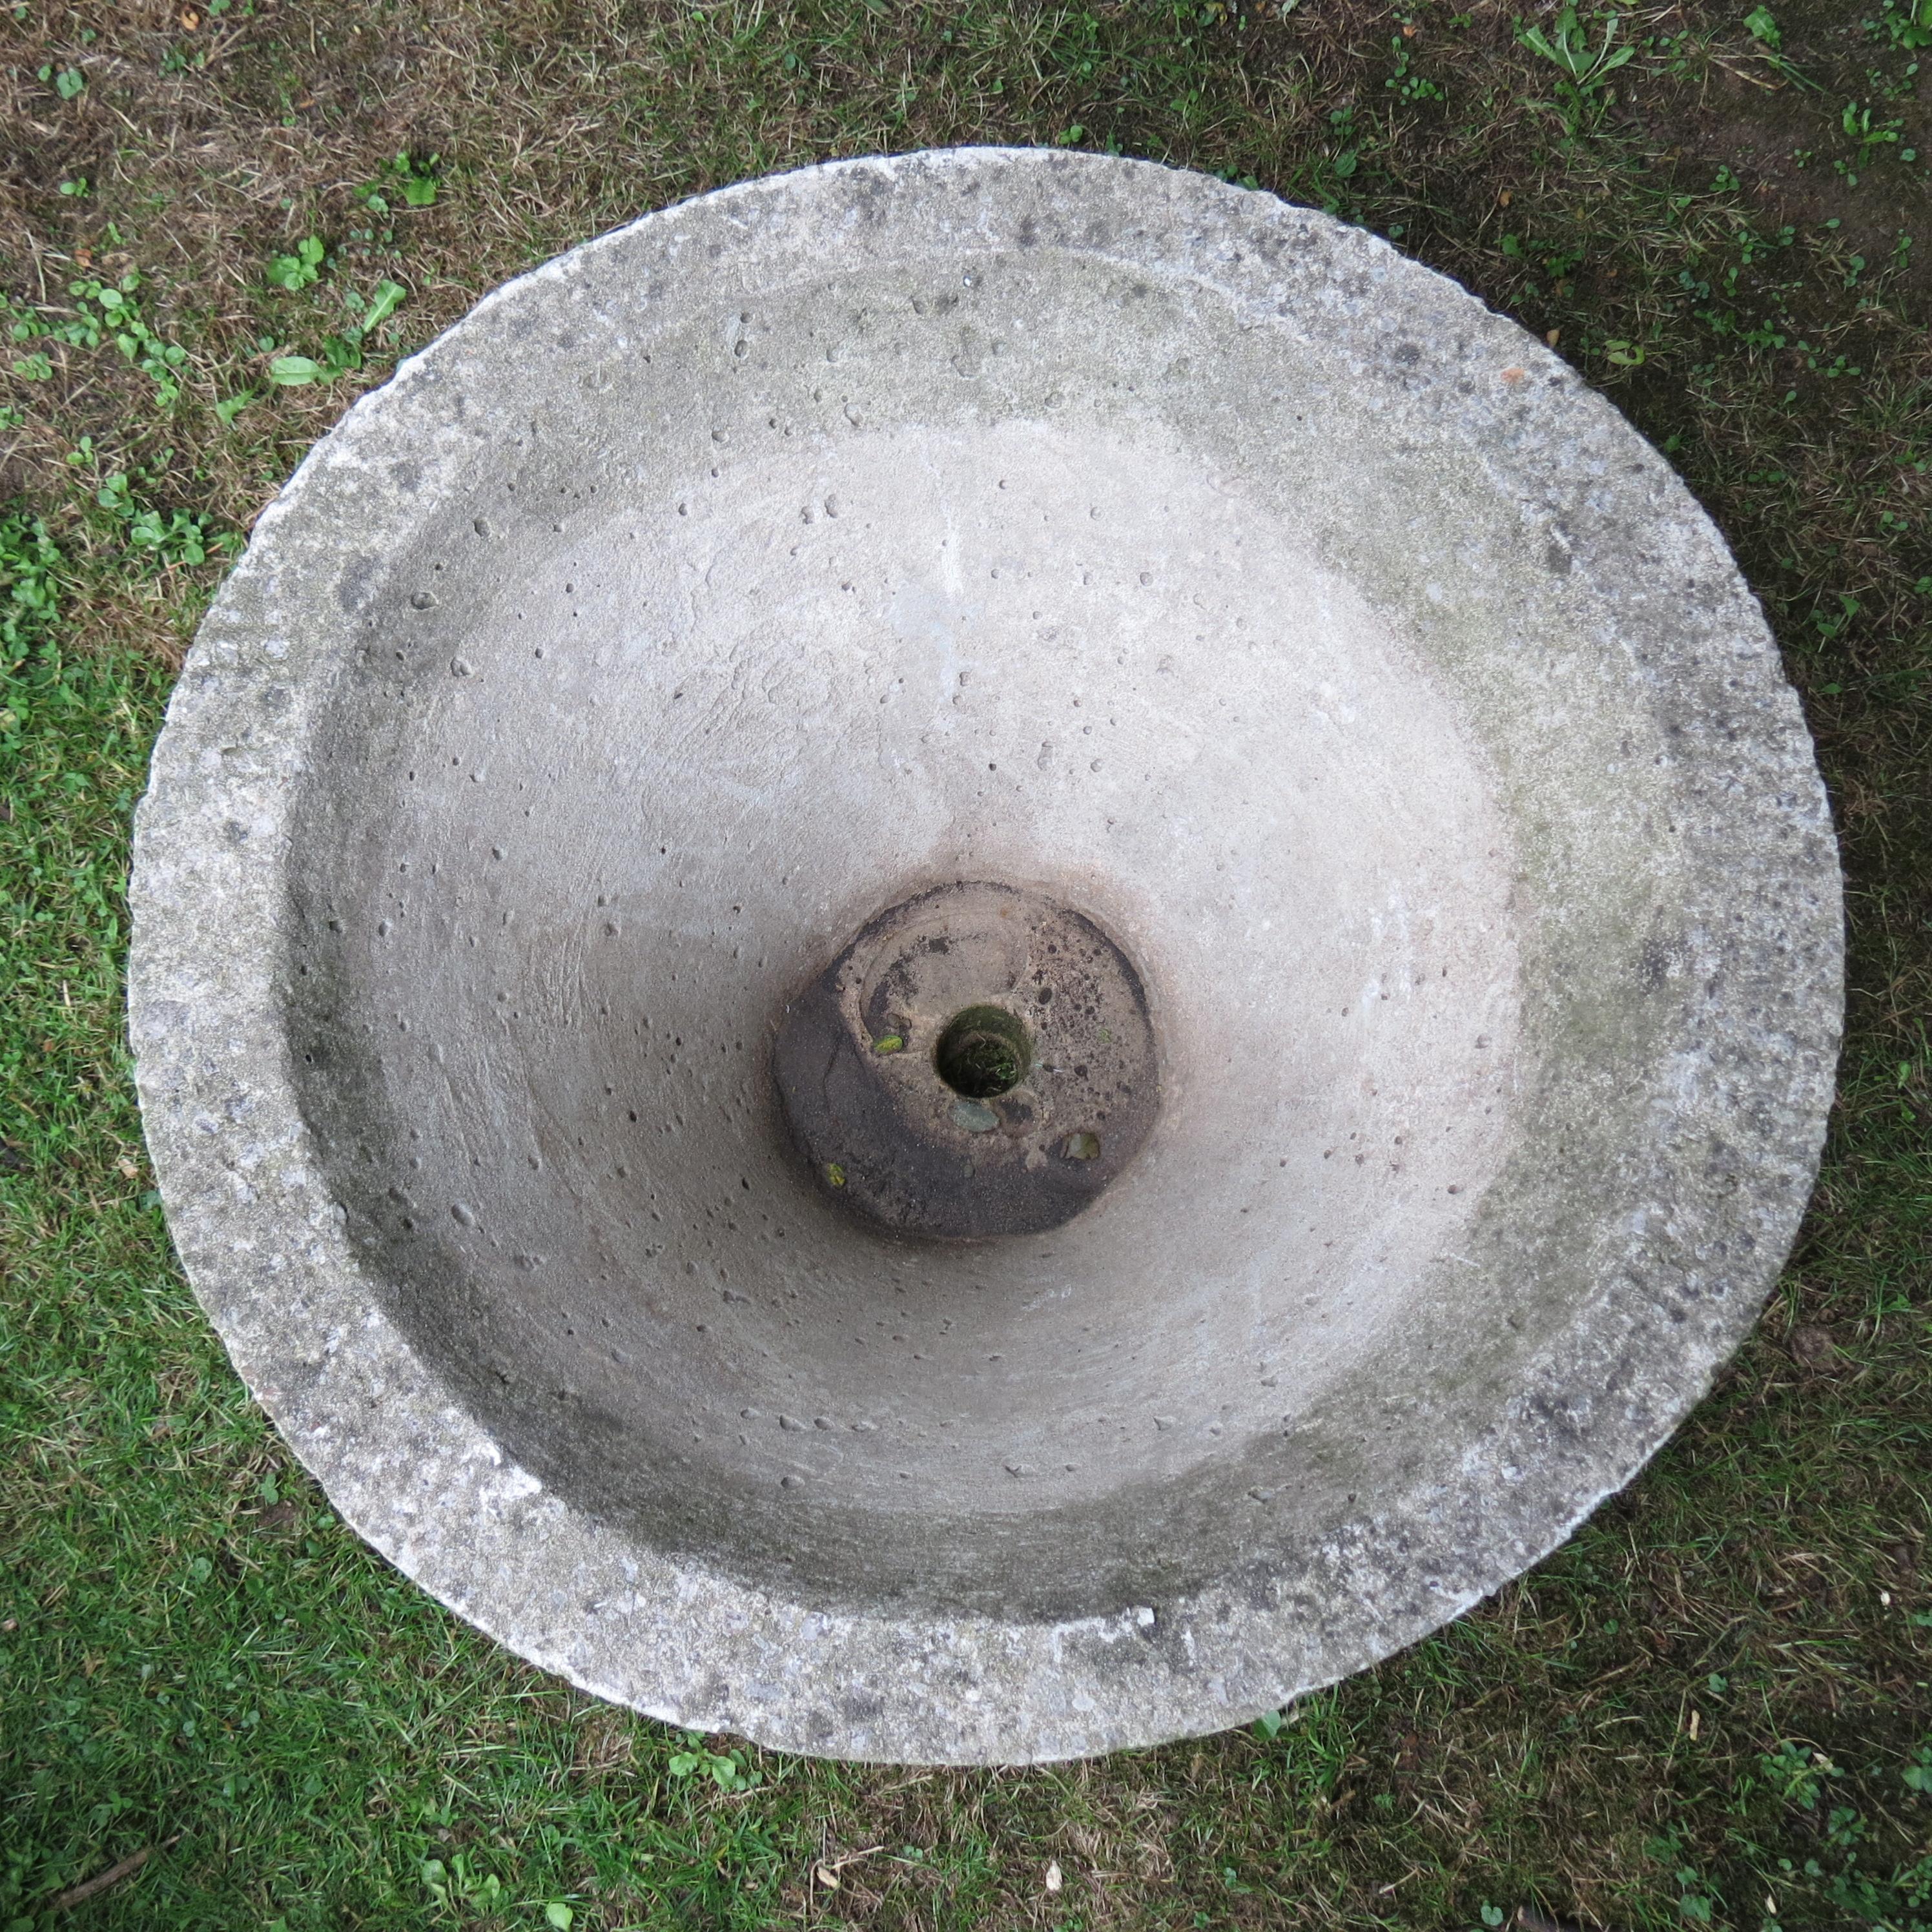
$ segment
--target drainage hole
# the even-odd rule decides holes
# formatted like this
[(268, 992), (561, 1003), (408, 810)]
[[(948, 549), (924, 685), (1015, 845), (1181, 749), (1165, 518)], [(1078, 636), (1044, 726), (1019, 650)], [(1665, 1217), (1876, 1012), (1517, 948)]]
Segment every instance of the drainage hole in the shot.
[(941, 1079), (954, 1091), (970, 1100), (986, 1100), (1008, 1093), (1024, 1078), (1031, 1062), (1031, 1043), (1026, 1029), (1018, 1019), (996, 1006), (982, 1005), (964, 1009), (944, 1029), (934, 1050), (934, 1066)]

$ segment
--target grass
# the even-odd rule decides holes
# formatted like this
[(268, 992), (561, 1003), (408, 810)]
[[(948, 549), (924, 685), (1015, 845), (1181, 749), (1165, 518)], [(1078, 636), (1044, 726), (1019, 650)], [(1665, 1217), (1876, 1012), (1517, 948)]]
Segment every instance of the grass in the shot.
[[(0, 346), (0, 1928), (530, 1928), (1498, 1926), (1922, 1928), (1932, 1923), (1932, 566), (1924, 56), (1929, 0), (1605, 5), (1582, 14), (1318, 0), (1275, 6), (652, 4), (650, 0), (129, 0), (114, 8), (0, 7), (0, 280), (14, 340)], [(1837, 804), (1851, 892), (1851, 1030), (1822, 1178), (1800, 1245), (1753, 1342), (1664, 1455), (1556, 1557), (1438, 1636), (1250, 1733), (1024, 1773), (855, 1771), (685, 1738), (584, 1698), (494, 1650), (348, 1535), (246, 1400), (172, 1264), (142, 1153), (119, 1018), (128, 818), (170, 682), (203, 602), (256, 512), (354, 394), (508, 274), (640, 211), (731, 179), (825, 156), (964, 140), (1116, 147), (1248, 181), (1372, 226), (1551, 340), (1671, 456), (1730, 536), (1802, 692)]]

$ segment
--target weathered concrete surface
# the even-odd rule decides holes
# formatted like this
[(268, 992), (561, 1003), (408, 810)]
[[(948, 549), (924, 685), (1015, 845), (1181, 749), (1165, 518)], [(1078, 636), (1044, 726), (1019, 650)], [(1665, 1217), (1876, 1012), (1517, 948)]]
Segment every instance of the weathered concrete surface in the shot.
[[(1536, 341), (1364, 232), (1196, 176), (1091, 156), (967, 151), (837, 165), (741, 187), (653, 215), (504, 288), (348, 416), (263, 517), (183, 673), (138, 822), (131, 1023), (146, 1126), (179, 1252), (241, 1372), (348, 1520), (429, 1590), (532, 1660), (642, 1710), (808, 1751), (940, 1762), (1051, 1758), (1221, 1727), (1375, 1660), (1470, 1605), (1550, 1548), (1658, 1447), (1748, 1328), (1793, 1235), (1819, 1152), (1840, 1014), (1838, 873), (1798, 705), (1721, 540), (1660, 458)], [(878, 910), (953, 879), (1003, 880), (1089, 910), (1140, 969), (1161, 1049), (1162, 1112), (1140, 1157), (1088, 1212), (1046, 1235), (981, 1244), (902, 1243), (855, 1228), (796, 1160), (771, 1090), (771, 1032), (785, 1003)]]

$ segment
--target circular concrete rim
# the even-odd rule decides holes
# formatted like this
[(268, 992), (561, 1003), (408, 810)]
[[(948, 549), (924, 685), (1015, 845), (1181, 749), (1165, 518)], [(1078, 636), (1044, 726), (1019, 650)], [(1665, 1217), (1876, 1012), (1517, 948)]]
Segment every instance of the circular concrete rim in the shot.
[[(242, 614), (278, 570), (276, 536), (320, 478), (400, 441), (436, 452), (440, 370), (464, 353), (460, 323), (350, 411), (260, 519), (250, 550), (217, 601), (176, 690), (136, 824), (129, 1017), (145, 1124), (177, 1250), (240, 1372), (346, 1520), (442, 1601), (522, 1655), (585, 1689), (676, 1724), (824, 1756), (939, 1763), (1048, 1761), (1223, 1729), (1378, 1660), (1467, 1609), (1552, 1549), (1662, 1444), (1749, 1328), (1796, 1234), (1820, 1149), (1837, 1048), (1842, 956), (1836, 850), (1809, 740), (1768, 631), (1710, 522), (1656, 453), (1537, 340), (1378, 239), (1313, 212), (1147, 163), (1027, 150), (964, 149), (830, 164), (736, 187), (652, 214), (506, 286), (482, 306), (544, 303), (568, 290), (576, 266), (604, 250), (655, 261), (674, 243), (758, 251), (761, 266), (816, 249), (860, 202), (882, 220), (901, 198), (973, 190), (971, 246), (996, 246), (1044, 205), (1069, 215), (1134, 202), (1143, 223), (1127, 233), (1095, 220), (1082, 247), (1118, 266), (1209, 284), (1266, 326), (1294, 326), (1286, 304), (1267, 307), (1270, 263), (1298, 250), (1393, 311), (1411, 303), (1435, 331), (1416, 410), (1510, 412), (1514, 433), (1492, 466), (1535, 504), (1552, 455), (1586, 430), (1636, 481), (1571, 491), (1572, 512), (1616, 507), (1735, 590), (1738, 628), (1718, 663), (1690, 626), (1649, 668), (1662, 712), (1694, 752), (1699, 822), (1685, 865), (1688, 926), (1699, 928), (1702, 1103), (1728, 1126), (1724, 1171), (1684, 1178), (1659, 1153), (1650, 1171), (1678, 1181), (1665, 1228), (1604, 1264), (1636, 1287), (1592, 1304), (1446, 1483), (1390, 1496), (1317, 1546), (1283, 1550), (1268, 1574), (1228, 1576), (1194, 1594), (1063, 1623), (854, 1612), (790, 1600), (632, 1542), (554, 1496), (510, 1460), (381, 1312), (347, 1244), (296, 1105), (281, 1022), (286, 823), (312, 701), (336, 668), (326, 641), (250, 627)], [(1579, 1387), (1578, 1368), (1643, 1358), (1641, 1381)], [(1669, 1320), (1651, 1290), (1660, 1244), (1677, 1300)]]

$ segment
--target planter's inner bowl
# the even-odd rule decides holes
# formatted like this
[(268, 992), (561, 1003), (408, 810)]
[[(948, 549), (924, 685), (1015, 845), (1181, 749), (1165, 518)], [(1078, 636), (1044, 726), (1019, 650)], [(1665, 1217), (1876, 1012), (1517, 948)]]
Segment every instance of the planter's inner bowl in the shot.
[[(634, 449), (533, 444), (489, 494), (467, 496), (391, 566), (369, 646), (318, 720), (322, 753), (291, 835), (307, 858), (289, 1016), (304, 1111), (396, 1317), (529, 1465), (586, 1508), (750, 1569), (784, 1562), (809, 1588), (1068, 1612), (1098, 1606), (1152, 1555), (1177, 1580), (1212, 1574), (1228, 1530), (1200, 1493), (1225, 1484), (1266, 1535), (1249, 1489), (1338, 1397), (1343, 1442), (1364, 1432), (1360, 1379), (1402, 1388), (1466, 1349), (1479, 1300), (1442, 1276), (1518, 1136), (1538, 1055), (1522, 1041), (1517, 834), (1457, 694), (1384, 616), (1176, 426), (1082, 422), (1070, 398), (1042, 421), (986, 420), (982, 386), (957, 370), (958, 329), (920, 316), (909, 290), (836, 274), (764, 310), (754, 364), (679, 452), (643, 398), (602, 402)], [(1166, 1111), (1142, 1157), (1084, 1216), (1047, 1235), (950, 1245), (873, 1237), (824, 1196), (787, 1136), (771, 1090), (772, 1034), (784, 1006), (867, 915), (956, 874), (1050, 888), (1119, 934), (1140, 958), (1165, 1055)], [(892, 424), (839, 434), (844, 392), (826, 390), (826, 319), (893, 314)], [(1006, 298), (1062, 320), (1072, 343), (1111, 275), (1079, 258), (1046, 257)], [(683, 382), (719, 354), (707, 328), (653, 352)], [(1485, 1353), (1533, 1340), (1487, 1308), (1478, 1324)], [(1656, 889), (1651, 856), (1604, 922)], [(1198, 313), (1158, 319), (1196, 341)], [(1354, 1455), (1318, 1482), (1354, 1486)]]
[[(724, 1635), (710, 1702), (682, 1701), (661, 1662), (579, 1673), (636, 1701), (823, 1749), (1021, 1756), (1209, 1726), (1406, 1640), (1538, 1555), (1649, 1453), (1736, 1339), (1788, 1243), (1814, 1158), (1835, 1016), (1835, 872), (1808, 746), (1760, 620), (1715, 536), (1657, 458), (1540, 348), (1438, 279), (1319, 217), (1156, 170), (983, 154), (818, 171), (659, 216), (497, 296), (340, 430), (271, 519), (219, 611), (156, 793), (221, 737), (220, 678), (295, 752), (222, 862), (253, 881), (260, 1011), (286, 1042), (274, 1088), (328, 1211), (338, 1336), (362, 1307), (413, 1365), (370, 1396), (458, 1412), (596, 1544), (811, 1614), (1038, 1632), (1080, 1619), (1201, 1620), (1172, 1694), (1096, 1665), (1049, 1724), (1016, 1691), (984, 1736), (951, 1750), (929, 1685), (884, 1690), (888, 1714), (801, 1732), (776, 1691), (748, 1717)], [(958, 884), (1075, 911), (1137, 975), (1150, 1040), (1140, 1139), (1058, 1226), (961, 1240), (868, 1222), (836, 1150), (789, 1131), (773, 1071), (785, 1018), (868, 920)], [(920, 1027), (986, 1003), (1053, 1040), (1012, 950), (988, 940), (917, 1010)], [(412, 1568), (519, 1647), (543, 1653), (449, 1526)], [(153, 958), (217, 944), (223, 918), (179, 902)], [(984, 1100), (1004, 1133), (1047, 1088), (1050, 1055)], [(304, 1454), (325, 1466), (378, 1424), (347, 1401)], [(143, 826), (154, 878), (190, 836), (158, 802)], [(1072, 1113), (1013, 1162), (1089, 1156)]]

